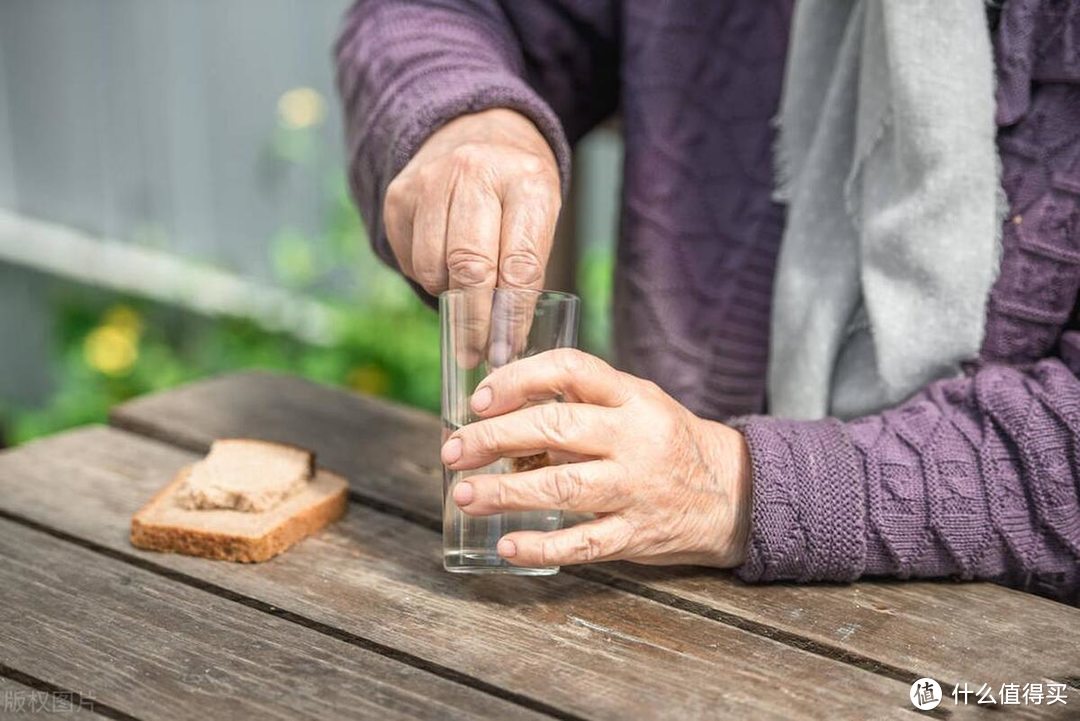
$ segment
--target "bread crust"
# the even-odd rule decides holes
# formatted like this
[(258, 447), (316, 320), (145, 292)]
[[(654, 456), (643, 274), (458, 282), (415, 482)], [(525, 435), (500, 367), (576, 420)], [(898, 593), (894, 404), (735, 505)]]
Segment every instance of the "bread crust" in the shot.
[[(329, 477), (338, 480), (341, 488), (278, 523), (261, 536), (246, 536), (208, 528), (155, 522), (147, 518), (158, 505), (166, 503), (186, 477), (192, 467), (188, 466), (181, 469), (170, 483), (162, 489), (141, 509), (132, 518), (130, 540), (133, 545), (142, 549), (163, 552), (171, 552), (214, 559), (250, 563), (266, 561), (281, 553), (299, 541), (342, 517), (347, 509), (347, 482), (340, 476), (325, 470), (318, 470), (319, 477)], [(215, 511), (201, 511), (202, 515)]]

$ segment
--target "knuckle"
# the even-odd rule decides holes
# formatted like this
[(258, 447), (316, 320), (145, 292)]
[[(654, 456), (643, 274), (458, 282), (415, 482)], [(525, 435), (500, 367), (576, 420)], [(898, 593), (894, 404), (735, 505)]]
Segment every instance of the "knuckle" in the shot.
[(630, 499), (634, 497), (636, 488), (635, 480), (625, 467), (619, 464), (612, 473), (610, 477), (611, 481), (609, 490), (612, 500), (621, 499)]
[(531, 172), (519, 179), (519, 192), (523, 195), (538, 201), (549, 203), (555, 201), (559, 196), (557, 183), (554, 177), (541, 169), (537, 172)]
[(589, 562), (597, 559), (604, 555), (604, 544), (600, 538), (594, 533), (589, 531), (582, 531), (578, 552), (581, 559), (585, 562)]
[(474, 286), (483, 285), (494, 280), (496, 273), (495, 262), (489, 257), (470, 248), (453, 248), (447, 255), (447, 265), (450, 276), (464, 286)]
[(487, 424), (483, 423), (475, 423), (472, 432), (472, 445), (478, 451), (485, 454), (495, 453), (497, 444), (495, 439), (495, 435)]
[(523, 193), (534, 193), (545, 198), (557, 199), (562, 197), (558, 192), (558, 168), (553, 165), (550, 160), (544, 158), (539, 154), (531, 152), (521, 154), (521, 179)]
[(650, 396), (656, 396), (663, 395), (663, 391), (658, 384), (651, 380), (647, 379), (640, 379), (642, 394)]
[(536, 175), (541, 174), (546, 168), (546, 164), (541, 156), (533, 152), (526, 152), (521, 154), (520, 159), (521, 169), (526, 173)]
[(636, 537), (639, 533), (639, 530), (635, 524), (622, 516), (617, 516), (621, 521), (619, 525), (621, 531), (614, 535), (614, 538), (609, 545), (609, 554), (622, 553), (632, 546)]
[(407, 177), (402, 174), (398, 174), (389, 184), (387, 187), (384, 206), (388, 214), (392, 211), (396, 212), (400, 206), (404, 205), (409, 193), (408, 192), (409, 183)]
[(413, 173), (413, 179), (410, 183), (410, 185), (414, 182), (417, 190), (422, 192), (423, 189), (430, 186), (439, 174), (439, 169), (437, 165), (432, 163), (426, 163), (416, 169)]
[(532, 249), (513, 251), (503, 257), (500, 264), (500, 276), (508, 283), (515, 286), (531, 286), (539, 284), (543, 280), (544, 268), (538, 253)]
[(402, 195), (403, 191), (396, 191), (388, 190), (383, 206), (383, 224), (387, 232), (388, 239), (395, 243), (404, 243), (410, 238), (402, 237), (409, 229), (409, 201)]
[(508, 484), (501, 480), (495, 484), (494, 489), (495, 503), (498, 508), (506, 508), (510, 500), (510, 496)]
[(583, 479), (573, 464), (566, 464), (561, 466), (556, 466), (548, 477), (548, 484), (547, 493), (560, 507), (573, 505), (581, 498), (583, 489)]
[(567, 348), (555, 351), (556, 357), (554, 359), (561, 371), (567, 375), (579, 375), (594, 370), (597, 362), (595, 357), (577, 349)]
[(558, 552), (556, 543), (552, 540), (548, 538), (544, 538), (540, 543), (538, 547), (538, 560), (540, 566), (548, 566), (557, 564)]
[(557, 448), (566, 445), (575, 435), (578, 423), (576, 415), (570, 407), (564, 404), (552, 403), (542, 406), (542, 427), (545, 439), (553, 447)]
[(449, 157), (450, 162), (457, 173), (462, 174), (470, 174), (485, 170), (489, 165), (486, 149), (482, 144), (470, 142), (461, 144), (452, 150)]
[(658, 384), (653, 381), (644, 379), (634, 378), (630, 384), (636, 396), (653, 405), (666, 405), (665, 401), (669, 398), (668, 394)]
[(434, 295), (436, 295), (446, 288), (446, 274), (438, 268), (434, 268), (430, 267), (416, 268), (414, 272), (414, 280), (418, 283), (428, 292)]

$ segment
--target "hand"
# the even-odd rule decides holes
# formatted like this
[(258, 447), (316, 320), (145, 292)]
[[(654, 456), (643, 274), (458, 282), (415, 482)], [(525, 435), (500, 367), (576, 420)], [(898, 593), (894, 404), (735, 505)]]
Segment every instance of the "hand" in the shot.
[(455, 118), (433, 133), (387, 188), (384, 212), (388, 240), (402, 272), (435, 296), (448, 288), (488, 286), (541, 289), (561, 202), (557, 163), (550, 146), (530, 120), (511, 109), (495, 109)]
[[(749, 527), (750, 479), (747, 447), (741, 434), (725, 425), (696, 417), (654, 384), (615, 370), (596, 358), (576, 350), (562, 349), (515, 361), (491, 373), (474, 392), (470, 404), (481, 419), (454, 432), (442, 447), (443, 463), (455, 470), (480, 468), (500, 458), (526, 456), (545, 451), (572, 458), (573, 462), (510, 474), (472, 476), (454, 486), (453, 499), (467, 515), (486, 515), (505, 511), (551, 509), (596, 513), (597, 518), (557, 532), (513, 532), (500, 539), (497, 552), (515, 566), (549, 566), (622, 559), (648, 564), (692, 564), (729, 567), (743, 562)], [(537, 400), (559, 396), (567, 402), (529, 405)]]

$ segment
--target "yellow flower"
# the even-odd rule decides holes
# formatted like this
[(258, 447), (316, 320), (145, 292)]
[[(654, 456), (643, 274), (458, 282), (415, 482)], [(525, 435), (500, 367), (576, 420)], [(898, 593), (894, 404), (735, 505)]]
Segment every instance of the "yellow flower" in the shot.
[(315, 89), (308, 87), (297, 87), (287, 91), (280, 96), (277, 106), (279, 116), (283, 124), (288, 128), (297, 129), (309, 128), (321, 123), (325, 116), (326, 106), (323, 96)]
[(353, 368), (348, 374), (347, 383), (353, 390), (372, 395), (383, 395), (389, 388), (389, 377), (383, 369), (375, 365), (366, 365)]
[(143, 326), (143, 322), (141, 317), (137, 311), (126, 305), (117, 305), (110, 308), (103, 317), (102, 325), (111, 326), (122, 329), (128, 329), (137, 335), (141, 333)]
[(138, 335), (133, 329), (112, 325), (102, 325), (90, 332), (85, 339), (83, 349), (84, 358), (89, 366), (103, 374), (116, 377), (128, 374), (138, 359)]

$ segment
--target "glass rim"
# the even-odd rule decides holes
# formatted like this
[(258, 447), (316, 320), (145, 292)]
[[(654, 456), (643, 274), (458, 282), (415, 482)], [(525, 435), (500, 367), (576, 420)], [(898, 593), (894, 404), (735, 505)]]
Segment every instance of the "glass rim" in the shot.
[(439, 294), (439, 299), (454, 297), (472, 293), (483, 292), (517, 295), (528, 295), (547, 299), (580, 302), (580, 296), (566, 291), (542, 289), (514, 288), (499, 287), (469, 287), (449, 289)]

